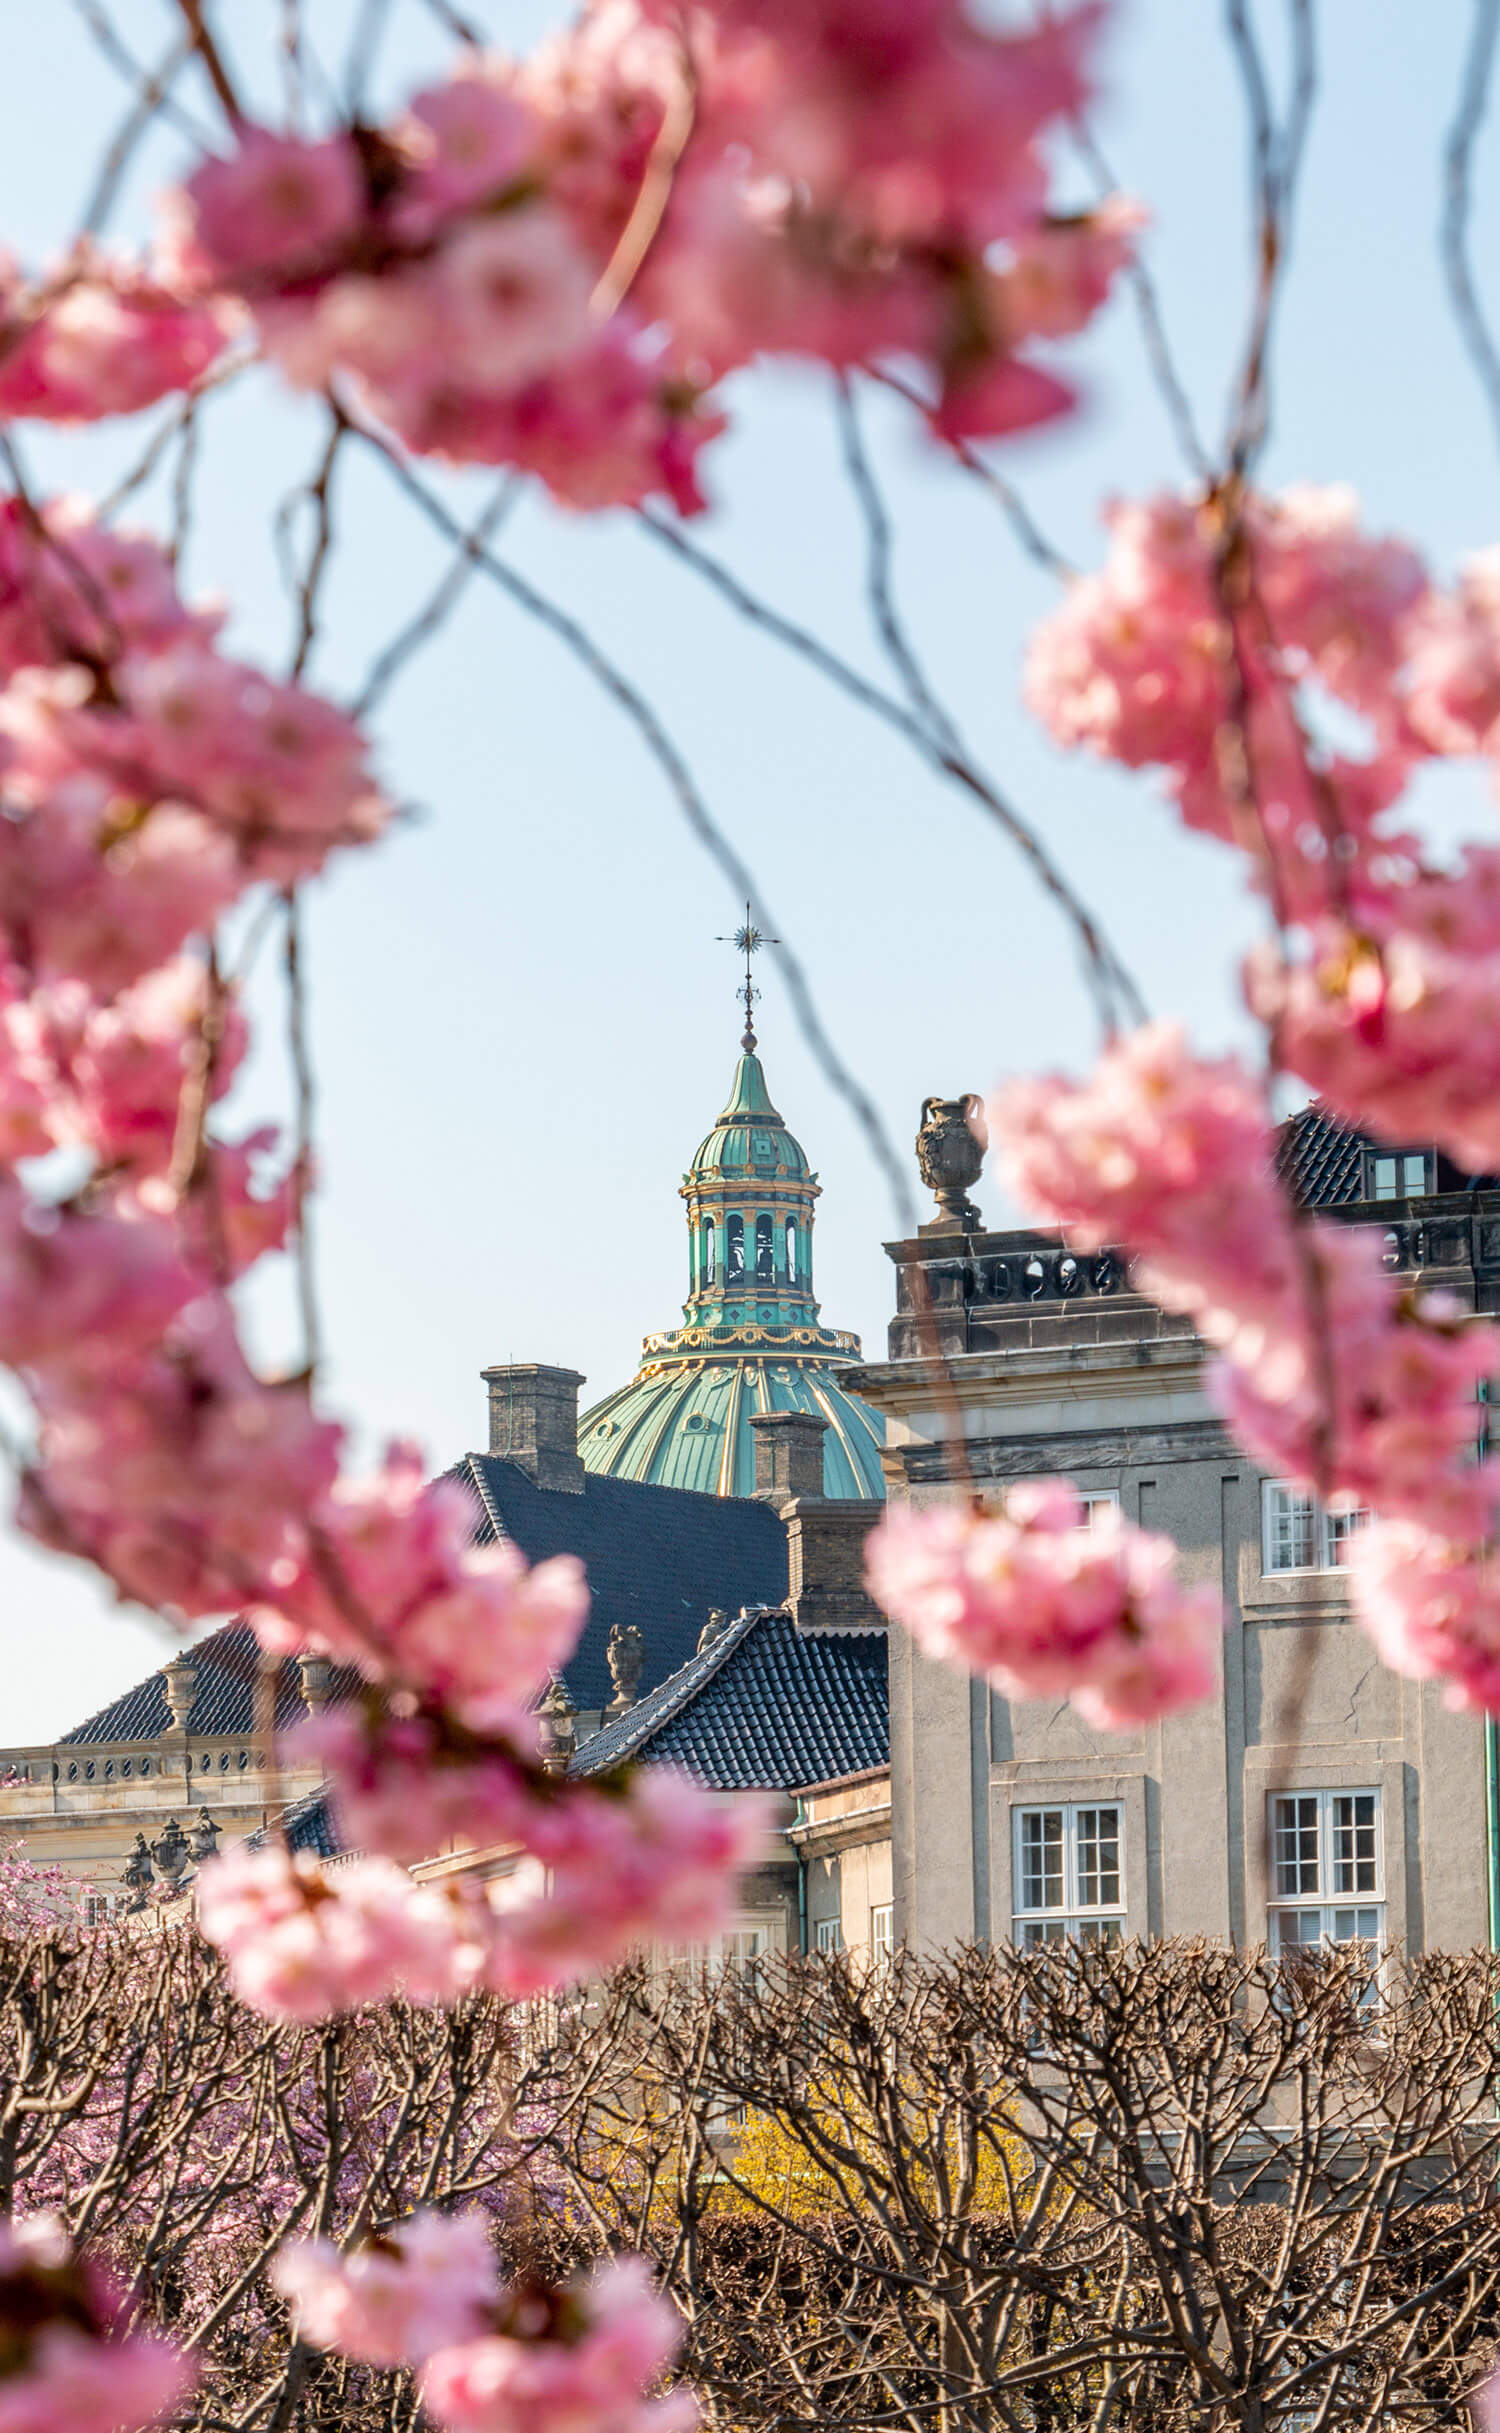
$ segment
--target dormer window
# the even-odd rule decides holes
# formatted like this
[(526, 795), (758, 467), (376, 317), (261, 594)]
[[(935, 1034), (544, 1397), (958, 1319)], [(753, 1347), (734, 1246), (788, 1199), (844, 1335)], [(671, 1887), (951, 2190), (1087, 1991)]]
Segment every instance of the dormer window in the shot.
[(1423, 1196), (1433, 1191), (1433, 1155), (1426, 1151), (1389, 1152), (1371, 1149), (1366, 1152), (1366, 1197), (1377, 1202)]

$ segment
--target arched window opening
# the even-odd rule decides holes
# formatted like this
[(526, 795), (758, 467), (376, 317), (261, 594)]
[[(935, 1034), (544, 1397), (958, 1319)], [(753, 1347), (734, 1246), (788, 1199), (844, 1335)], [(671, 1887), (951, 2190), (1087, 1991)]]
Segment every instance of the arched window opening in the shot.
[(798, 1280), (797, 1231), (794, 1219), (788, 1218), (785, 1225), (785, 1260), (787, 1280), (789, 1284), (795, 1286)]
[(755, 1273), (757, 1282), (770, 1285), (774, 1280), (773, 1221), (770, 1211), (762, 1211), (756, 1217)]
[(713, 1218), (709, 1217), (704, 1224), (702, 1236), (702, 1283), (705, 1288), (712, 1288), (716, 1279), (716, 1226)]
[(744, 1227), (742, 1214), (732, 1213), (726, 1218), (726, 1282), (730, 1287), (744, 1280)]

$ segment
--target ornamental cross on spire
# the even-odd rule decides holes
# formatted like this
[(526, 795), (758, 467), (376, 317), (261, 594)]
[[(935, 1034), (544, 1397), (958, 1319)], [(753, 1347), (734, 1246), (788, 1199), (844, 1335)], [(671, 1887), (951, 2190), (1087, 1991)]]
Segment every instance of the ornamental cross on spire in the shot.
[(754, 983), (752, 973), (752, 958), (761, 947), (781, 943), (778, 939), (763, 932), (753, 921), (751, 902), (746, 900), (744, 924), (733, 933), (721, 933), (717, 942), (730, 943), (745, 956), (745, 976), (742, 988), (735, 993), (745, 1004), (745, 1027), (741, 1044), (745, 1053), (754, 1053), (757, 1043), (753, 1027), (753, 1005), (761, 993)]

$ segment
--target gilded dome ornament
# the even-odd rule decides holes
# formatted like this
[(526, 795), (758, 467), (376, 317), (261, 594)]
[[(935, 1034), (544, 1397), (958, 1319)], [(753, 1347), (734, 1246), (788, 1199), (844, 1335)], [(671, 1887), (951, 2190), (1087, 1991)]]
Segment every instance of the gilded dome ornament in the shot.
[(820, 1187), (801, 1146), (770, 1097), (753, 1030), (753, 954), (778, 942), (759, 929), (747, 904), (745, 924), (729, 940), (744, 957), (744, 981), (736, 993), (746, 1013), (740, 1053), (728, 1098), (680, 1182), (688, 1229), (689, 1277), (680, 1326), (647, 1335), (635, 1380), (580, 1417), (578, 1449), (587, 1470), (724, 1495), (754, 1493), (754, 1415), (799, 1409), (823, 1418), (825, 1493), (838, 1498), (881, 1498), (883, 1420), (838, 1382), (835, 1371), (861, 1358), (858, 1336), (823, 1326), (813, 1286), (812, 1231)]

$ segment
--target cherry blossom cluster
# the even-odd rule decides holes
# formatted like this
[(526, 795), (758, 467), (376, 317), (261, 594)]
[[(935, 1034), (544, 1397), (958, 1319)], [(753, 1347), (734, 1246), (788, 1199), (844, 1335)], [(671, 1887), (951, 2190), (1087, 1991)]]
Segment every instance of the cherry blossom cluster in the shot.
[(1482, 1546), (1457, 1542), (1412, 1519), (1376, 1520), (1354, 1535), (1347, 1556), (1357, 1611), (1385, 1660), (1393, 1669), (1416, 1679), (1442, 1679), (1450, 1703), (1500, 1714), (1500, 1578), (1494, 1554)]
[(204, 160), (172, 196), (156, 273), (183, 299), (236, 300), (252, 314), (264, 351), (301, 387), (350, 380), (368, 412), (418, 452), (532, 470), (569, 504), (593, 508), (667, 494), (684, 513), (701, 505), (694, 460), (725, 419), (708, 397), (716, 380), (759, 354), (807, 355), (845, 366), (901, 360), (927, 378), (933, 424), (944, 435), (986, 438), (1065, 412), (1074, 393), (1026, 348), (1082, 329), (1128, 256), (1137, 214), (1118, 202), (1081, 218), (1048, 215), (1045, 132), (1084, 99), (1097, 7), (1021, 34), (984, 30), (956, 0), (874, 11), (831, 0), (795, 10), (599, 0), (527, 61), (473, 59), (386, 124), (302, 139), (242, 125), (232, 155)]
[[(1232, 520), (1222, 499), (1159, 495), (1141, 503), (1117, 502), (1104, 513), (1111, 545), (1104, 567), (1071, 583), (1062, 605), (1033, 632), (1024, 682), (1029, 705), (1058, 740), (1134, 768), (1158, 766), (1187, 824), (1245, 848), (1292, 917), (1335, 901), (1357, 903), (1412, 840), (1380, 831), (1379, 820), (1403, 791), (1412, 762), (1427, 749), (1406, 711), (1405, 687), (1411, 636), (1430, 595), (1425, 566), (1406, 542), (1364, 535), (1352, 491), (1302, 485), (1271, 499), (1252, 494)], [(1310, 684), (1367, 724), (1371, 748), (1364, 757), (1314, 745), (1298, 716), (1298, 693)]]
[(27, 281), (13, 261), (0, 256), (0, 417), (68, 424), (134, 413), (174, 391), (189, 389), (209, 370), (226, 345), (235, 315), (233, 308), (215, 300), (185, 299), (139, 263), (106, 256), (86, 242), (42, 280)]
[(1246, 994), (1252, 1010), (1273, 1029), (1281, 1062), (1311, 1085), (1334, 1111), (1390, 1140), (1436, 1139), (1467, 1172), (1488, 1172), (1500, 1167), (1500, 849), (1470, 844), (1453, 872), (1420, 870), (1401, 884), (1366, 891), (1353, 919), (1327, 910), (1309, 922), (1302, 951), (1263, 943), (1246, 958)]
[[(576, 1981), (656, 1941), (674, 1950), (709, 1940), (729, 1917), (735, 1878), (756, 1856), (768, 1821), (763, 1801), (722, 1800), (666, 1769), (634, 1771), (610, 1787), (540, 1782), (519, 1760), (492, 1749), (484, 1763), (491, 1789), (508, 1774), (509, 1801), (465, 1816), (458, 1795), (482, 1768), (456, 1768), (445, 1786), (442, 1767), (404, 1760), (392, 1771), (379, 1736), (365, 1747), (368, 1790), (345, 1742), (332, 1733), (319, 1744), (331, 1765), (333, 1796), (351, 1831), (383, 1833), (413, 1857), (496, 1828), (525, 1851), (508, 1874), (481, 1883), (470, 1870), (420, 1883), (384, 1854), (324, 1868), (306, 1855), (239, 1845), (202, 1871), (199, 1910), (201, 1931), (222, 1951), (240, 1998), (271, 2016), (314, 2020), (401, 1992), (417, 2002), (447, 2003), (479, 1987), (516, 2000)], [(401, 1793), (411, 1794), (411, 1816), (397, 1821)]]
[(75, 2253), (61, 2219), (46, 2212), (0, 2220), (0, 2433), (134, 2433), (161, 2420), (191, 2388), (191, 2362), (162, 2338), (131, 2328), (124, 2294), (96, 2267)]
[(482, 2216), (419, 2213), (365, 2244), (343, 2252), (324, 2239), (289, 2243), (272, 2269), (276, 2285), (292, 2306), (298, 2336), (310, 2344), (380, 2367), (414, 2367), (426, 2417), (449, 2433), (665, 2433), (688, 2433), (697, 2420), (697, 2404), (685, 2389), (647, 2396), (680, 2347), (681, 2328), (673, 2309), (655, 2290), (644, 2258), (623, 2256), (601, 2265), (586, 2279), (557, 2291), (501, 2283)]
[(927, 1654), (980, 1674), (1009, 1699), (1067, 1696), (1087, 1721), (1108, 1730), (1131, 1728), (1207, 1696), (1216, 1679), (1216, 1645), (1224, 1627), (1220, 1600), (1211, 1588), (1183, 1588), (1173, 1577), (1175, 1551), (1169, 1539), (1138, 1529), (1115, 1509), (1099, 1510), (1090, 1527), (1076, 1490), (1063, 1479), (1015, 1486), (998, 1514), (973, 1513), (950, 1503), (924, 1509), (893, 1505), (869, 1540), (866, 1570), (873, 1596)]
[[(1209, 1371), (1209, 1387), (1238, 1437), (1273, 1472), (1302, 1481), (1337, 1509), (1367, 1507), (1383, 1517), (1355, 1572), (1356, 1595), (1387, 1653), (1399, 1643), (1397, 1581), (1414, 1582), (1421, 1567), (1412, 1547), (1447, 1587), (1465, 1549), (1486, 1536), (1500, 1484), (1475, 1457), (1477, 1388), (1500, 1369), (1497, 1331), (1442, 1293), (1414, 1294), (1383, 1269), (1381, 1239), (1371, 1229), (1298, 1219), (1274, 1173), (1275, 1140), (1258, 1087), (1233, 1059), (1196, 1060), (1173, 1025), (1154, 1024), (1115, 1045), (1082, 1086), (1060, 1077), (1011, 1085), (991, 1109), (991, 1129), (1009, 1180), (1026, 1203), (1084, 1247), (1113, 1242), (1132, 1252), (1140, 1285), (1165, 1307), (1183, 1312), (1222, 1354)], [(1416, 1615), (1410, 1669), (1431, 1670), (1438, 1636)]]

